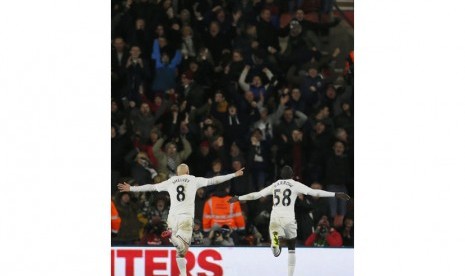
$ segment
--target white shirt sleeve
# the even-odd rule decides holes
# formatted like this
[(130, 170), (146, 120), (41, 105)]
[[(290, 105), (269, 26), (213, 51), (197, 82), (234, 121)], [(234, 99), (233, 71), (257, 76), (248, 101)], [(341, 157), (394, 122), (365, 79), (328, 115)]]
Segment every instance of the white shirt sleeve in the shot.
[(258, 192), (251, 193), (241, 196), (238, 197), (239, 200), (246, 200), (244, 201), (251, 200), (255, 200), (262, 197), (265, 197), (272, 194), (272, 188), (273, 184), (272, 184)]
[(197, 182), (198, 188), (207, 186), (219, 184), (223, 182), (227, 181), (235, 177), (235, 174), (233, 173), (229, 174), (220, 176), (216, 176), (212, 178), (209, 178), (197, 177)]
[(297, 192), (300, 193), (307, 195), (310, 195), (316, 197), (335, 197), (335, 193), (333, 192), (329, 192), (322, 190), (320, 190), (312, 189), (297, 181), (293, 181), (296, 183)]
[(163, 191), (167, 191), (169, 181), (167, 180), (157, 184), (148, 184), (140, 186), (131, 186), (130, 189), (131, 192), (147, 192), (156, 191), (160, 192)]

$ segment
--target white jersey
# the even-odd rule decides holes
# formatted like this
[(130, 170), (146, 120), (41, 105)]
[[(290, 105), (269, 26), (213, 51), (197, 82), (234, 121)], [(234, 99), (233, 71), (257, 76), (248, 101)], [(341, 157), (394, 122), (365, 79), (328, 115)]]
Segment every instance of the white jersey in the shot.
[(186, 175), (174, 176), (169, 179), (158, 184), (149, 184), (141, 186), (130, 186), (130, 192), (140, 192), (159, 191), (157, 192), (167, 191), (170, 196), (170, 206), (169, 215), (189, 215), (193, 218), (194, 216), (196, 189), (203, 187), (216, 184), (232, 179), (236, 174), (228, 174), (230, 175), (219, 176), (207, 179), (208, 178), (197, 177), (190, 175)]
[(334, 197), (336, 193), (319, 190), (312, 189), (297, 181), (290, 179), (286, 179), (284, 180), (279, 180), (267, 187), (258, 192), (242, 196), (239, 197), (239, 200), (253, 200), (261, 197), (265, 197), (269, 195), (273, 195), (273, 205), (272, 210), (271, 217), (278, 217), (295, 218), (294, 206), (297, 195), (300, 194), (323, 197)]

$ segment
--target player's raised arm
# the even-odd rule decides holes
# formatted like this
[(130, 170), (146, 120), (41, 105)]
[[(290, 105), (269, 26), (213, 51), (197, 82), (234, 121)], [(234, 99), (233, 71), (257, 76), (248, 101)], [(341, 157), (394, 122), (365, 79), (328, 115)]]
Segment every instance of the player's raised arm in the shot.
[(217, 176), (210, 178), (207, 179), (207, 178), (198, 177), (199, 181), (199, 187), (203, 187), (213, 185), (219, 184), (229, 180), (235, 177), (238, 177), (243, 175), (243, 172), (244, 168), (242, 168), (233, 173), (225, 175)]
[(255, 200), (272, 194), (272, 185), (269, 186), (265, 188), (260, 191), (251, 193), (244, 195), (238, 197), (238, 196), (231, 197), (228, 201), (229, 203), (233, 203), (240, 200), (243, 201), (251, 200)]

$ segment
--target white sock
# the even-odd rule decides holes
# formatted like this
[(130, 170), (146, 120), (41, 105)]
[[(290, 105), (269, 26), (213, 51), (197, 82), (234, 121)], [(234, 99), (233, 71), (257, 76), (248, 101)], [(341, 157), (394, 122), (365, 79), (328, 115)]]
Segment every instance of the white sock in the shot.
[(288, 276), (293, 276), (294, 272), (295, 264), (296, 261), (295, 250), (289, 250), (288, 253)]
[(178, 267), (180, 272), (180, 276), (184, 276), (188, 275), (186, 273), (186, 262), (187, 262), (185, 258), (184, 257), (182, 258), (177, 257), (176, 259)]

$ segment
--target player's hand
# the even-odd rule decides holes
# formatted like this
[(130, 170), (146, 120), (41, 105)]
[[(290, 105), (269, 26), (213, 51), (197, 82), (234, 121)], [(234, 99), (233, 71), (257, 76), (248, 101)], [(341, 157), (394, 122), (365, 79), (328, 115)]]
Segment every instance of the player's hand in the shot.
[(341, 199), (346, 200), (350, 200), (350, 196), (345, 193), (339, 192), (338, 191), (335, 195), (335, 197)]
[(243, 168), (239, 169), (239, 170), (235, 172), (235, 177), (238, 177), (243, 175), (244, 174), (243, 170), (245, 169)]
[(123, 183), (119, 183), (117, 186), (120, 192), (129, 192), (130, 190), (130, 184), (129, 184), (125, 182), (122, 184)]
[(228, 201), (228, 203), (233, 203), (239, 201), (238, 196), (233, 196), (235, 197), (231, 197)]

